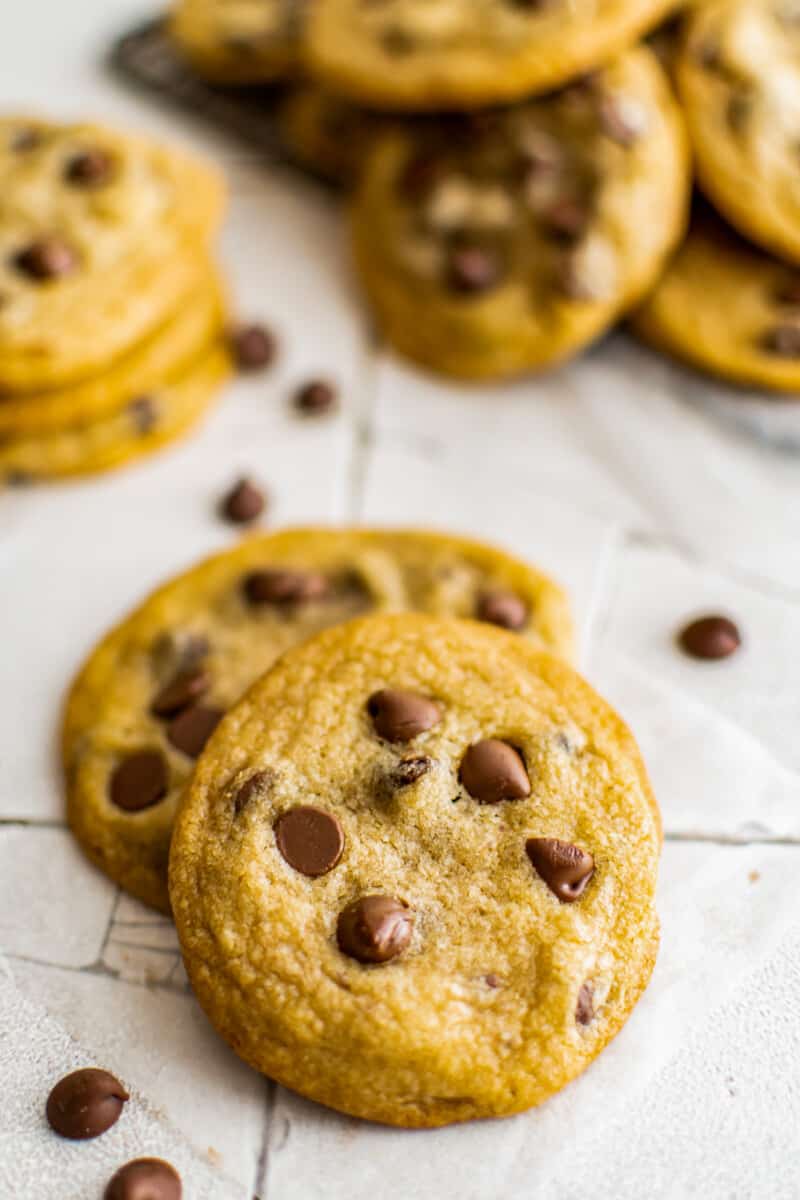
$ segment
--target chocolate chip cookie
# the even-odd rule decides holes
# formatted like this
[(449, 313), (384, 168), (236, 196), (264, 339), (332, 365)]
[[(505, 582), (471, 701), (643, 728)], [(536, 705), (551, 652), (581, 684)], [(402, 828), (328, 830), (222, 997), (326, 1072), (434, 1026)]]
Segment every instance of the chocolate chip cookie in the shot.
[(177, 46), (201, 75), (213, 81), (241, 84), (267, 82), (283, 78), (297, 70), (301, 22), (304, 0), (177, 0), (170, 17), (170, 30)]
[(689, 188), (687, 152), (682, 124), (663, 72), (651, 52), (641, 47), (621, 57), (603, 71), (554, 95), (511, 109), (437, 120), (379, 137), (362, 171), (353, 212), (353, 236), (358, 269), (385, 335), (398, 350), (432, 369), (473, 380), (540, 370), (570, 356), (600, 335), (653, 284), (683, 230)]
[(168, 319), (196, 288), (198, 255), (207, 258), (207, 244), (221, 218), (224, 190), (214, 169), (140, 137), (123, 136), (95, 124), (59, 125), (12, 116), (0, 121), (0, 393), (25, 394), (74, 384), (102, 371)]
[(219, 1032), (246, 1061), (283, 1084), (343, 1112), (399, 1126), (429, 1126), (517, 1112), (543, 1101), (580, 1073), (621, 1028), (647, 983), (656, 955), (659, 928), (653, 900), (661, 839), (658, 813), (636, 745), (620, 718), (562, 661), (503, 631), (471, 623), (401, 613), (369, 617), (332, 629), (286, 654), (225, 717), (201, 757), (177, 820), (170, 862), (170, 894), (187, 970), (198, 998)]
[(688, 236), (647, 302), (632, 319), (632, 330), (646, 342), (701, 369), (738, 383), (788, 392), (800, 391), (800, 272), (744, 242), (705, 206), (697, 210)]
[(412, 608), (440, 615), (471, 616), (516, 632), (520, 638), (569, 656), (573, 644), (568, 602), (560, 588), (536, 570), (498, 550), (462, 538), (423, 532), (303, 529), (252, 537), (167, 583), (103, 640), (75, 680), (66, 708), (62, 737), (69, 823), (92, 861), (131, 893), (167, 912), (166, 864), (176, 806), (206, 740), (221, 716), (282, 652), (329, 626), (367, 612)]
[(278, 134), (289, 157), (301, 167), (337, 185), (350, 187), (356, 179), (373, 140), (377, 134), (395, 126), (400, 119), (363, 108), (308, 82), (302, 82), (290, 87), (276, 108), (276, 122)]
[(775, 255), (800, 263), (800, 195), (797, 184), (797, 162), (800, 139), (800, 28), (795, 7), (784, 0), (712, 0), (694, 6), (675, 73), (695, 155), (697, 172), (703, 190), (725, 218), (744, 235)]
[(305, 54), (308, 71), (318, 82), (359, 102), (379, 109), (428, 110), (470, 109), (511, 102), (558, 87), (580, 74), (594, 69), (634, 43), (676, 6), (673, 0), (557, 0), (547, 3), (509, 0), (334, 0), (317, 0), (309, 6), (305, 34)]

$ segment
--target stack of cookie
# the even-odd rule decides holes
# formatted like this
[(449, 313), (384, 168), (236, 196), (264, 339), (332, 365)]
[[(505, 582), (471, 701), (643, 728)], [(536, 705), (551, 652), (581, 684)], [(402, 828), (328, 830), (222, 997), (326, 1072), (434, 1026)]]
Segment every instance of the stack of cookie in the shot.
[(58, 125), (22, 118), (0, 119), (0, 479), (16, 482), (99, 470), (141, 454), (180, 434), (201, 416), (229, 370), (222, 334), (225, 322), (222, 284), (211, 258), (211, 243), (224, 209), (224, 188), (214, 169), (140, 137), (124, 136), (95, 125)]
[(247, 83), (303, 75), (279, 103), (278, 125), (297, 158), (342, 181), (354, 184), (353, 231), (358, 272), (384, 332), (397, 349), (429, 367), (468, 379), (506, 376), (543, 369), (580, 351), (638, 303), (655, 282), (684, 230), (690, 177), (685, 131), (667, 79), (652, 50), (634, 44), (675, 5), (664, 0), (590, 0), (542, 5), (509, 0), (319, 0), (308, 6), (289, 0), (179, 0), (170, 25), (176, 42), (196, 69), (211, 79)]
[(73, 685), (64, 722), (63, 746), (70, 824), (92, 861), (134, 895), (175, 916), (187, 970), (200, 1002), (223, 1037), (254, 1067), (304, 1094), (347, 1113), (402, 1126), (429, 1126), (520, 1111), (545, 1099), (580, 1072), (622, 1026), (649, 980), (659, 939), (654, 894), (661, 837), (659, 816), (637, 748), (623, 723), (571, 668), (572, 631), (567, 598), (552, 580), (498, 550), (461, 538), (419, 531), (302, 530), (253, 537), (163, 586), (100, 644)]

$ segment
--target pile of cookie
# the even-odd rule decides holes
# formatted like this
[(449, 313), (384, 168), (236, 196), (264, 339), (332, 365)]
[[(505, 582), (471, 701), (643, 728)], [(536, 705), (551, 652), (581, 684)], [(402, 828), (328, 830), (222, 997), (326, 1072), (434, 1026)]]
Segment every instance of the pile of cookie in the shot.
[(214, 168), (140, 137), (120, 135), (96, 124), (59, 125), (21, 117), (0, 119), (0, 478), (15, 482), (99, 470), (137, 456), (179, 435), (202, 415), (229, 371), (223, 286), (210, 247), (224, 210), (224, 186)]
[(661, 841), (660, 818), (638, 750), (623, 722), (568, 664), (574, 647), (567, 595), (543, 573), (499, 550), (458, 536), (408, 530), (298, 529), (255, 535), (165, 584), (101, 642), (77, 677), (67, 702), (62, 741), (70, 827), (93, 862), (133, 895), (175, 917), (187, 971), (200, 1003), (221, 1035), (250, 1064), (294, 1090), (346, 1113), (401, 1126), (429, 1126), (518, 1112), (542, 1101), (582, 1071), (623, 1025), (649, 980), (659, 940), (654, 896)]
[[(798, 113), (797, 23), (790, 5), (766, 0), (377, 0), (177, 0), (169, 23), (174, 44), (196, 72), (228, 89), (283, 81), (266, 102), (286, 148), (298, 162), (351, 189), (353, 242), (360, 279), (382, 329), (395, 349), (430, 368), (463, 379), (497, 378), (540, 371), (579, 352), (626, 315), (643, 340), (730, 380), (789, 390), (800, 387), (800, 276), (800, 209), (795, 178)], [(690, 145), (700, 188), (721, 216), (699, 201), (685, 237), (692, 176)]]

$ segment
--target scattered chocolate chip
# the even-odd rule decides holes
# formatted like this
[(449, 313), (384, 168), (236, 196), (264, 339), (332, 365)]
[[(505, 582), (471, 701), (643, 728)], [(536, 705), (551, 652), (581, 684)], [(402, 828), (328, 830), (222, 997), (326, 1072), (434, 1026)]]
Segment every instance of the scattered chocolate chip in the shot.
[(196, 704), (184, 710), (171, 721), (167, 729), (167, 738), (171, 745), (191, 758), (198, 758), (224, 714), (223, 710)]
[(233, 801), (234, 816), (239, 816), (249, 804), (254, 797), (265, 792), (270, 787), (274, 780), (273, 771), (263, 770), (253, 774), (238, 789)]
[(516, 593), (500, 590), (492, 590), (479, 596), (476, 608), (476, 615), (479, 620), (494, 624), (508, 630), (517, 631), (524, 627), (528, 619), (528, 609), (524, 601)]
[(322, 573), (284, 568), (273, 568), (253, 572), (245, 578), (243, 586), (246, 599), (252, 605), (287, 605), (304, 603), (325, 598), (329, 594), (330, 586), (328, 579)]
[(243, 371), (255, 371), (269, 366), (275, 359), (277, 352), (277, 339), (264, 325), (252, 324), (238, 327), (230, 332), (230, 346), (237, 365)]
[(779, 357), (794, 358), (800, 356), (800, 324), (786, 322), (778, 324), (766, 331), (761, 340), (762, 349)]
[(340, 914), (337, 925), (337, 942), (343, 953), (363, 963), (383, 963), (398, 956), (409, 944), (413, 929), (414, 917), (412, 912), (402, 901), (386, 895), (367, 895), (348, 905)]
[(502, 268), (498, 255), (491, 248), (474, 245), (457, 245), (452, 248), (448, 256), (445, 273), (447, 286), (453, 292), (472, 295), (484, 292), (494, 287), (502, 277)]
[(155, 1158), (141, 1158), (132, 1161), (120, 1168), (108, 1183), (104, 1193), (104, 1200), (182, 1200), (182, 1186), (180, 1177), (174, 1168), (165, 1161)]
[(333, 385), (323, 380), (313, 380), (298, 389), (294, 397), (293, 403), (296, 410), (303, 415), (319, 415), (330, 412), (337, 406), (337, 392)]
[(583, 1026), (588, 1026), (595, 1016), (594, 1007), (594, 988), (591, 982), (585, 982), (582, 986), (579, 992), (576, 1004), (575, 1017), (576, 1022)]
[(431, 770), (433, 766), (433, 761), (429, 756), (419, 755), (401, 759), (395, 766), (391, 776), (391, 782), (395, 788), (404, 788), (416, 782)]
[(109, 788), (110, 800), (118, 808), (127, 812), (136, 812), (152, 807), (163, 799), (168, 790), (168, 771), (166, 762), (160, 750), (142, 750), (133, 753), (118, 764), (111, 775)]
[(522, 756), (517, 749), (508, 743), (497, 739), (486, 739), (469, 747), (461, 763), (460, 780), (469, 794), (481, 803), (492, 804), (527, 797), (531, 791), (531, 786)]
[(46, 281), (64, 277), (70, 274), (77, 268), (78, 260), (76, 253), (68, 243), (59, 237), (53, 236), (37, 240), (22, 250), (15, 256), (14, 263), (18, 270), (39, 281)]
[(344, 833), (338, 820), (333, 814), (314, 806), (300, 806), (291, 809), (281, 815), (276, 822), (274, 828), (277, 845), (284, 860), (298, 872), (313, 878), (326, 874), (338, 864), (344, 848)]
[(265, 497), (263, 492), (247, 478), (242, 478), (237, 483), (225, 496), (220, 506), (220, 514), (230, 522), (238, 524), (248, 524), (253, 522), (263, 513), (265, 506)]
[(681, 647), (691, 657), (708, 660), (724, 659), (734, 653), (741, 646), (741, 635), (736, 625), (727, 617), (716, 615), (711, 615), (697, 619), (681, 629), (678, 639)]
[(647, 112), (640, 102), (631, 97), (606, 93), (602, 93), (599, 104), (599, 117), (602, 130), (607, 137), (624, 147), (630, 147), (643, 135), (647, 128)]
[(385, 688), (374, 693), (367, 702), (367, 710), (378, 736), (392, 743), (407, 742), (438, 724), (442, 717), (441, 707), (428, 697), (409, 691)]
[(116, 1123), (129, 1096), (122, 1084), (109, 1072), (95, 1068), (84, 1068), (71, 1073), (59, 1081), (50, 1092), (46, 1105), (47, 1120), (54, 1131), (63, 1137), (75, 1140), (93, 1139), (105, 1132)]
[(131, 401), (127, 407), (132, 417), (137, 430), (140, 434), (145, 435), (151, 432), (157, 423), (158, 417), (157, 407), (154, 398), (150, 396), (140, 396)]
[(180, 672), (158, 692), (151, 704), (151, 712), (155, 715), (161, 717), (173, 716), (198, 700), (209, 689), (211, 681), (209, 674), (200, 667)]
[(525, 845), (526, 853), (535, 870), (561, 902), (572, 903), (581, 896), (594, 872), (594, 860), (589, 853), (570, 843), (552, 838), (528, 838)]
[(99, 149), (92, 149), (83, 152), (71, 158), (65, 166), (64, 177), (68, 182), (79, 187), (96, 188), (103, 186), (110, 180), (113, 172), (113, 161), (111, 157), (106, 151)]

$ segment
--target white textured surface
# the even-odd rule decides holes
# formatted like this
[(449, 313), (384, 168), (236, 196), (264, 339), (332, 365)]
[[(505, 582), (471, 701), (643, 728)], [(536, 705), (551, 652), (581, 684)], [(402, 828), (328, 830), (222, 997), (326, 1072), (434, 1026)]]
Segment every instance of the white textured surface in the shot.
[[(757, 1200), (800, 1196), (800, 897), (800, 772), (797, 644), (800, 633), (800, 460), (765, 449), (712, 415), (703, 400), (723, 395), (617, 336), (557, 376), (500, 388), (464, 389), (424, 377), (369, 344), (348, 271), (339, 218), (327, 198), (290, 175), (244, 160), (240, 151), (113, 83), (96, 64), (111, 35), (142, 14), (130, 0), (27, 0), (11, 17), (14, 53), (2, 56), (0, 103), (126, 120), (215, 152), (231, 174), (234, 199), (222, 251), (241, 312), (273, 322), (285, 345), (277, 370), (233, 385), (206, 428), (174, 451), (104, 479), (0, 496), (0, 589), (3, 629), (0, 682), (0, 943), (19, 986), (155, 1107), (131, 1107), (131, 1122), (87, 1148), (57, 1142), (42, 1127), (41, 1106), (54, 1076), (85, 1060), (62, 1031), (0, 983), (0, 1196), (94, 1200), (111, 1167), (136, 1150), (172, 1155), (192, 1182), (187, 1199), (236, 1194), (209, 1181), (209, 1153), (243, 1189), (271, 1200), (524, 1200), (594, 1196)], [(345, 519), (432, 524), (487, 536), (533, 559), (564, 581), (574, 596), (586, 672), (626, 715), (640, 738), (662, 803), (667, 833), (660, 893), (664, 943), (652, 986), (627, 1028), (586, 1076), (542, 1109), (511, 1121), (421, 1135), (381, 1130), (326, 1113), (251, 1074), (213, 1036), (189, 994), (170, 923), (120, 895), (86, 865), (64, 832), (54, 737), (63, 688), (97, 634), (161, 578), (231, 539), (213, 513), (219, 492), (244, 469), (270, 487), (273, 522)], [(679, 657), (671, 639), (682, 618), (707, 607), (731, 611), (744, 626), (747, 647), (731, 662), (702, 666)], [(286, 399), (294, 383), (321, 372), (341, 384), (344, 408), (336, 418), (304, 423), (292, 417)], [(152, 1116), (157, 1108), (180, 1130), (185, 1142)]]

